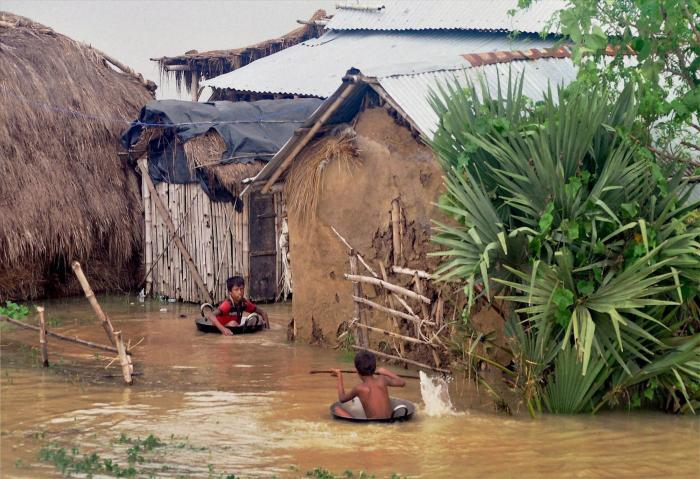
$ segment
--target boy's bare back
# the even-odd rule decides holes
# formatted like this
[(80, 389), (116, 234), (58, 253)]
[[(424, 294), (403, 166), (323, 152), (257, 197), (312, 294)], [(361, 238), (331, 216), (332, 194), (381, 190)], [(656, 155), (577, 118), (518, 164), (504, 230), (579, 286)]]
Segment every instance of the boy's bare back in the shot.
[[(354, 387), (350, 392), (345, 392), (342, 373), (339, 369), (331, 370), (333, 375), (338, 377), (338, 398), (341, 403), (346, 402), (356, 397), (360, 399), (367, 419), (382, 419), (391, 417), (392, 412), (388, 386), (401, 387), (405, 386), (405, 381), (392, 372), (384, 368), (375, 369), (376, 365), (376, 359), (372, 353), (361, 351), (356, 355), (355, 360), (356, 369), (362, 382)], [(336, 408), (336, 413), (348, 417), (352, 416), (342, 408)]]

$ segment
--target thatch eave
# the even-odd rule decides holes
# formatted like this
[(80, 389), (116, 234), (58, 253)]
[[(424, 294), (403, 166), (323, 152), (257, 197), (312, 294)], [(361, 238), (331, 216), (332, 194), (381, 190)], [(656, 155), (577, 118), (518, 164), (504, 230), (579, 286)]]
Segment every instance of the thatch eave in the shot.
[(198, 52), (194, 50), (187, 52), (183, 55), (168, 57), (151, 58), (151, 60), (158, 63), (162, 78), (170, 79), (174, 78), (178, 92), (182, 90), (183, 83), (187, 92), (191, 92), (193, 72), (198, 79), (209, 79), (238, 69), (256, 60), (267, 56), (307, 40), (320, 37), (324, 30), (323, 22), (328, 18), (324, 10), (317, 10), (308, 21), (303, 22), (302, 26), (278, 38), (271, 39), (241, 48)]

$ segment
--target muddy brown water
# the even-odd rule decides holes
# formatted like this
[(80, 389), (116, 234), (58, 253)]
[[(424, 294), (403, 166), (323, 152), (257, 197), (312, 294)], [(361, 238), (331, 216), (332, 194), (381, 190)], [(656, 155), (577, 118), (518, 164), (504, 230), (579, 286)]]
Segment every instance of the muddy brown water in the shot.
[[(153, 434), (167, 444), (155, 450), (140, 468), (158, 477), (213, 477), (226, 472), (245, 477), (299, 477), (317, 466), (337, 473), (363, 470), (382, 478), (394, 473), (411, 477), (700, 477), (700, 421), (695, 417), (678, 417), (661, 414), (614, 412), (592, 416), (546, 416), (536, 419), (498, 415), (485, 405), (486, 400), (467, 387), (451, 384), (451, 395), (458, 412), (451, 416), (429, 417), (422, 413), (419, 382), (411, 381), (399, 395), (420, 405), (415, 421), (392, 425), (357, 425), (330, 420), (328, 407), (336, 398), (334, 378), (308, 374), (308, 370), (350, 366), (346, 353), (286, 342), (286, 325), (291, 309), (286, 305), (270, 305), (272, 331), (231, 338), (197, 332), (192, 320), (198, 309), (190, 305), (154, 302), (139, 303), (132, 298), (99, 298), (118, 329), (134, 341), (145, 338), (133, 355), (138, 375), (132, 387), (124, 387), (119, 378), (104, 378), (108, 374), (119, 374), (117, 366), (105, 371), (106, 356), (49, 338), (50, 369), (38, 367), (36, 354), (23, 345), (37, 346), (36, 334), (5, 324), (0, 328), (2, 358), (0, 380), (0, 472), (3, 478), (60, 477), (55, 467), (37, 460), (40, 448), (50, 442), (79, 447), (80, 454), (95, 451), (126, 466), (125, 445), (114, 441), (121, 434), (134, 438)], [(93, 318), (84, 300), (76, 299), (45, 303), (51, 329), (105, 343), (104, 331)], [(346, 385), (354, 384), (355, 378), (346, 374)]]

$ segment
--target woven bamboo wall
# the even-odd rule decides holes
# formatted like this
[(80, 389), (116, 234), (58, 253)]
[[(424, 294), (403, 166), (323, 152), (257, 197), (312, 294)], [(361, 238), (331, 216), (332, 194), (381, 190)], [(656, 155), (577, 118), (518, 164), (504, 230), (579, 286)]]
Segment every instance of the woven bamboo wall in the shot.
[[(225, 282), (230, 275), (241, 274), (248, 279), (248, 207), (244, 208), (243, 214), (236, 213), (231, 203), (212, 202), (197, 184), (176, 184), (160, 183), (155, 186), (161, 200), (166, 207), (185, 246), (191, 255), (207, 287), (217, 302), (226, 297)], [(180, 252), (173, 242), (162, 218), (158, 215), (152, 199), (144, 193), (144, 201), (147, 231), (144, 257), (147, 271), (152, 267), (152, 294), (191, 302), (204, 302), (205, 298), (198, 288)]]

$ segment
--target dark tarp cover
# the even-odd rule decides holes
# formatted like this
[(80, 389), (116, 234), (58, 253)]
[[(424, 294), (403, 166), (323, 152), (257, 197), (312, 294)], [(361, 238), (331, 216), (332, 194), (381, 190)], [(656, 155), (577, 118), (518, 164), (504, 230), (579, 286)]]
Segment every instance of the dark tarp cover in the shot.
[(183, 183), (199, 182), (202, 188), (213, 201), (235, 201), (234, 195), (217, 183), (210, 189), (211, 183), (200, 167), (192, 175), (183, 147), (184, 143), (213, 129), (220, 135), (226, 146), (219, 164), (248, 163), (258, 160), (268, 162), (323, 101), (319, 99), (306, 98), (299, 99), (264, 100), (253, 102), (235, 102), (223, 101), (202, 103), (176, 100), (162, 100), (152, 101), (142, 108), (139, 117), (121, 137), (122, 146), (127, 150), (137, 143), (144, 128), (151, 126), (161, 127), (166, 125), (166, 130), (160, 138), (151, 141), (148, 146), (149, 174), (154, 182)]

